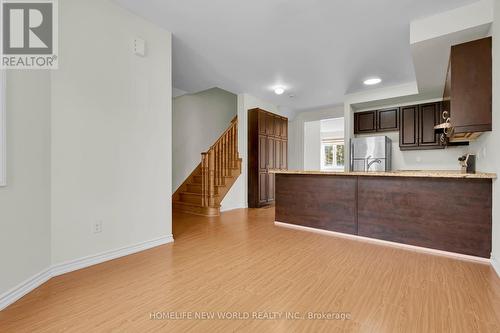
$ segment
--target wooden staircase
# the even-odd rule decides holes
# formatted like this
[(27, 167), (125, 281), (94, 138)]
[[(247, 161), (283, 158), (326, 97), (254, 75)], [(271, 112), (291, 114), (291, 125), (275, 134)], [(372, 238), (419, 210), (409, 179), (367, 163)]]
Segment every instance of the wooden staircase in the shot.
[(173, 210), (204, 216), (219, 216), (221, 202), (241, 173), (242, 160), (239, 158), (238, 147), (238, 120), (236, 116), (231, 122), (231, 125), (208, 151), (201, 154), (201, 162), (173, 195)]

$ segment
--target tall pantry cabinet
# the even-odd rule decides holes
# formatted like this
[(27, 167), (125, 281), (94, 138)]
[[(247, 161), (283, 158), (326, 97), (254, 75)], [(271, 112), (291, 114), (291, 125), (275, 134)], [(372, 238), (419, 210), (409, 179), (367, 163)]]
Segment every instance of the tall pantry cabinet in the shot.
[(275, 179), (274, 174), (268, 172), (272, 170), (286, 170), (288, 167), (288, 119), (286, 118), (257, 108), (248, 111), (248, 204), (250, 208), (257, 208), (269, 205), (274, 203), (275, 195)]

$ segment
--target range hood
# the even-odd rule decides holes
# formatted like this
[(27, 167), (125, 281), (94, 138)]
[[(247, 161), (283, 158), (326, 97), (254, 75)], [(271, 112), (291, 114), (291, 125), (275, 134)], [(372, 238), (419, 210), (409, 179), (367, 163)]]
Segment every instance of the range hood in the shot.
[(441, 136), (442, 143), (465, 143), (476, 140), (482, 133), (492, 130), (492, 38), (488, 37), (452, 46), (450, 56), (443, 95), (442, 110), (442, 117), (444, 122), (434, 127)]
[(441, 142), (444, 143), (446, 142), (451, 145), (468, 145), (470, 141), (476, 140), (483, 132), (470, 132), (456, 133), (454, 128), (451, 123), (451, 119), (448, 111), (444, 111), (443, 116), (444, 122), (434, 127), (437, 133), (441, 135)]

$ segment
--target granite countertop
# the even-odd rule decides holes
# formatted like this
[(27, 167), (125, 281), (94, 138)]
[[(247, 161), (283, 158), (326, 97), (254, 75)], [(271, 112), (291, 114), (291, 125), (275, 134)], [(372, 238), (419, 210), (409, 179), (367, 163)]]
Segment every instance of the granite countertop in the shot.
[(288, 170), (270, 170), (270, 173), (279, 174), (317, 175), (325, 175), (348, 176), (358, 176), (393, 177), (404, 177), (427, 178), (454, 178), (477, 179), (496, 179), (497, 175), (494, 173), (484, 173), (480, 172), (473, 174), (465, 174), (458, 171), (434, 170), (400, 170), (385, 172), (344, 172), (340, 171), (336, 172), (314, 171)]

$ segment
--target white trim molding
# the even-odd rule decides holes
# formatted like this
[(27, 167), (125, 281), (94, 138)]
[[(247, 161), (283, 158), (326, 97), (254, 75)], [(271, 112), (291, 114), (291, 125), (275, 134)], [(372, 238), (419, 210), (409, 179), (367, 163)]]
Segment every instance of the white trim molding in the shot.
[(387, 246), (429, 254), (447, 257), (462, 260), (485, 264), (491, 264), (492, 260), (485, 258), (461, 254), (439, 250), (393, 242), (371, 238), (360, 236), (347, 234), (331, 231), (296, 225), (275, 221), (275, 225), (281, 227), (310, 232), (341, 238)]
[(7, 185), (6, 172), (6, 167), (7, 152), (6, 142), (7, 138), (6, 133), (7, 129), (6, 122), (6, 70), (0, 70), (0, 187)]
[(0, 296), (0, 311), (4, 309), (38, 287), (42, 285), (52, 278), (51, 270), (52, 269), (48, 268), (28, 279), (1, 295)]
[(33, 276), (0, 296), (0, 311), (4, 309), (35, 289), (42, 285), (49, 280), (54, 277), (98, 264), (115, 259), (150, 249), (159, 246), (174, 242), (173, 235), (166, 236), (129, 246), (107, 251), (101, 253), (54, 265)]
[(493, 268), (497, 274), (500, 279), (500, 263), (493, 255), (491, 258), (491, 264)]
[(129, 246), (120, 248), (81, 258), (53, 265), (51, 268), (52, 277), (57, 276), (88, 267), (125, 256), (147, 250), (152, 248), (174, 242), (172, 234), (159, 238)]

